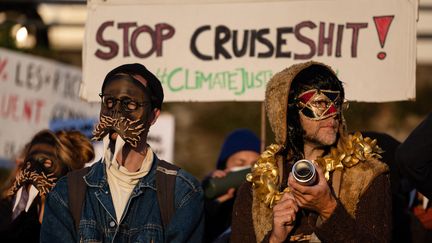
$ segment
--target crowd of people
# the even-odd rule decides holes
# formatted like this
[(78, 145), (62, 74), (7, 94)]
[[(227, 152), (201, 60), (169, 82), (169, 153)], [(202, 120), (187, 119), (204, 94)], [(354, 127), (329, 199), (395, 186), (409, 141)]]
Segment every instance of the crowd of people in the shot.
[[(76, 131), (41, 131), (34, 136), (20, 155), (20, 163), (1, 193), (0, 208), (0, 241), (6, 242), (279, 242), (432, 242), (432, 209), (428, 198), (432, 198), (432, 114), (427, 117), (402, 144), (387, 134), (368, 132), (349, 133), (343, 113), (346, 105), (343, 83), (329, 65), (313, 61), (293, 65), (274, 75), (267, 84), (265, 96), (265, 109), (275, 140), (262, 152), (260, 139), (249, 129), (237, 129), (228, 134), (222, 146), (214, 170), (201, 182), (184, 170), (157, 157), (147, 142), (148, 132), (160, 116), (164, 95), (161, 83), (156, 76), (141, 64), (124, 64), (112, 70), (106, 75), (101, 88), (101, 105), (99, 121), (93, 132), (93, 139), (103, 142), (102, 158), (90, 166), (84, 166), (94, 158), (94, 150), (88, 138)], [(302, 159), (313, 166), (295, 172), (315, 179), (306, 184), (293, 175), (293, 165)]]

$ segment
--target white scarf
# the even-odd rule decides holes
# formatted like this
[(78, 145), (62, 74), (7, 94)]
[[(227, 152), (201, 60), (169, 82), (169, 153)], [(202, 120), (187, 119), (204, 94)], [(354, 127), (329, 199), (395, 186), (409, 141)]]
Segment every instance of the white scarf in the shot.
[(105, 162), (108, 182), (114, 207), (115, 209), (117, 221), (120, 222), (123, 213), (132, 191), (140, 179), (148, 174), (151, 168), (154, 156), (150, 147), (148, 146), (145, 157), (139, 170), (135, 172), (131, 172), (117, 162), (116, 158), (118, 154), (122, 149), (126, 142), (119, 136), (117, 137), (115, 147), (114, 154), (112, 154), (109, 148), (109, 134), (103, 138), (104, 152), (103, 157)]

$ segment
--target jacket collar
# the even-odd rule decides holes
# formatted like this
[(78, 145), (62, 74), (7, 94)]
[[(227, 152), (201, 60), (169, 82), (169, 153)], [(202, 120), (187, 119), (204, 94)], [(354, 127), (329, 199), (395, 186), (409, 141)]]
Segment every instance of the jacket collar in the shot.
[[(107, 176), (103, 159), (100, 159), (95, 165), (91, 167), (90, 171), (84, 176), (84, 180), (89, 187), (98, 187), (102, 188), (108, 185)], [(140, 179), (137, 185), (139, 187), (137, 188), (148, 187), (156, 189), (156, 181), (155, 183), (156, 175), (156, 169), (159, 162), (159, 159), (153, 151), (153, 160), (151, 168), (148, 174)]]

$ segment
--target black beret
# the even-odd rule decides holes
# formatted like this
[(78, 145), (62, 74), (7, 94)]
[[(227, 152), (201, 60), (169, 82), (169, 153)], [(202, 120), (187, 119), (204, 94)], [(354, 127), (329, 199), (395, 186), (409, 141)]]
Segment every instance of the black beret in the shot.
[[(147, 91), (149, 91), (151, 98), (152, 106), (161, 110), (163, 100), (164, 96), (163, 89), (160, 80), (143, 65), (138, 63), (134, 63), (132, 64), (125, 64), (117, 67), (110, 71), (106, 76), (103, 83), (102, 87), (102, 91), (103, 91), (107, 83), (113, 79), (116, 75), (122, 73), (130, 75), (138, 75), (142, 77), (147, 81), (147, 85), (145, 85), (138, 80), (137, 80), (143, 87)], [(132, 78), (135, 80), (137, 79)]]

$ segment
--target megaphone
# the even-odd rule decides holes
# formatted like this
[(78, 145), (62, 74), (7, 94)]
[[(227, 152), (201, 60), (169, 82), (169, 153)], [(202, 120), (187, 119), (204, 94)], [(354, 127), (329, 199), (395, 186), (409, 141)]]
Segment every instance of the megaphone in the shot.
[(204, 194), (206, 198), (211, 199), (215, 198), (226, 193), (229, 188), (237, 188), (246, 180), (246, 176), (251, 170), (250, 166), (245, 167), (239, 167), (227, 173), (226, 177), (216, 178), (210, 178), (209, 180), (205, 180), (203, 183)]
[(311, 160), (303, 159), (301, 159), (294, 163), (292, 170), (292, 174), (295, 180), (300, 184), (308, 186), (314, 185), (317, 181), (317, 173), (314, 164)]

